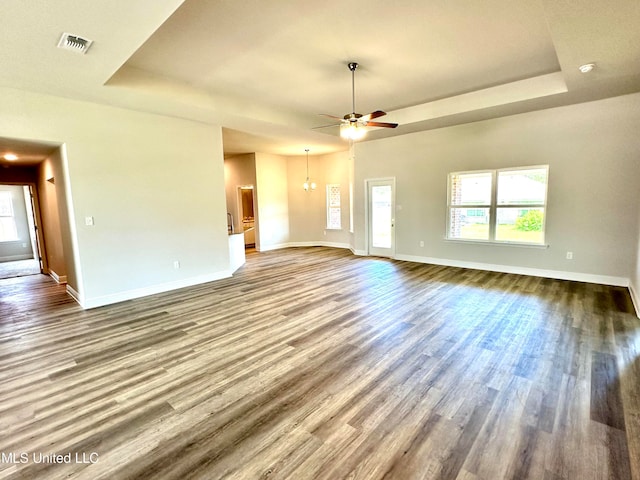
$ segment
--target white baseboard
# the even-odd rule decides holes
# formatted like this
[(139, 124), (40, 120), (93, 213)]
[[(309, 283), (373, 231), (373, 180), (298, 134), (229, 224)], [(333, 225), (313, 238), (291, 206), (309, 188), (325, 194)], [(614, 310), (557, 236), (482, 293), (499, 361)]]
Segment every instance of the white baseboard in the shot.
[(350, 245), (345, 243), (334, 242), (316, 241), (311, 241), (307, 242), (290, 242), (279, 244), (272, 245), (264, 247), (260, 247), (259, 251), (263, 252), (268, 251), (286, 248), (297, 247), (329, 247), (338, 248), (351, 249)]
[(72, 287), (68, 284), (67, 283), (66, 289), (67, 293), (72, 297), (73, 297), (76, 302), (82, 306), (83, 304), (83, 298), (82, 294), (77, 291)]
[(264, 246), (262, 245), (261, 244), (259, 248), (256, 244), (256, 250), (262, 252), (270, 251), (289, 247), (289, 243), (283, 243), (281, 244), (276, 244)]
[(54, 271), (50, 269), (49, 274), (58, 284), (66, 284), (67, 282), (67, 277), (66, 275), (60, 276)]
[(313, 242), (290, 242), (289, 245), (291, 247), (328, 247), (337, 248), (348, 249), (350, 248), (349, 244), (336, 242), (318, 241)]
[[(177, 281), (165, 283), (137, 289), (124, 291), (102, 296), (90, 298), (82, 298), (81, 301), (72, 294), (79, 302), (83, 309), (90, 309), (134, 299), (178, 289), (215, 281), (231, 277), (232, 273), (225, 269), (224, 271), (188, 278)], [(68, 292), (70, 287), (67, 287)]]
[(516, 274), (583, 282), (625, 287), (629, 287), (629, 279), (622, 277), (588, 274), (584, 273), (552, 270), (515, 266), (470, 262), (438, 258), (407, 255), (396, 255), (394, 259), (414, 262), (456, 267)]
[(630, 292), (631, 299), (634, 306), (637, 317), (640, 318), (640, 298), (638, 295), (638, 291), (633, 284), (633, 283), (630, 282), (628, 287)]

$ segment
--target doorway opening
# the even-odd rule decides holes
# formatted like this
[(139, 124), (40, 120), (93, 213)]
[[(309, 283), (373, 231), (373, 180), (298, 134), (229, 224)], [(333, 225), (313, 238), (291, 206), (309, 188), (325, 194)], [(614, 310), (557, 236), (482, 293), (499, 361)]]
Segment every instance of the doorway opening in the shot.
[[(63, 145), (27, 140), (4, 138), (0, 137), (0, 190), (12, 193), (4, 193), (0, 215), (2, 226), (0, 245), (0, 268), (4, 267), (5, 272), (0, 274), (0, 278), (42, 273), (49, 276), (59, 284), (67, 284), (68, 273), (73, 273), (73, 262), (65, 254), (65, 250), (70, 253), (72, 248), (66, 248), (63, 242), (70, 246), (71, 241), (70, 226), (66, 200), (66, 184), (64, 172), (66, 168), (65, 149)], [(8, 262), (27, 260), (21, 264)]]
[(24, 184), (0, 184), (0, 279), (36, 275), (44, 273), (42, 249), (44, 248), (40, 236), (40, 231), (38, 227), (40, 220), (38, 212), (35, 186)]
[(238, 217), (241, 221), (242, 229), (244, 236), (245, 249), (250, 249), (255, 248), (256, 238), (256, 231), (254, 207), (254, 185), (237, 186), (237, 193)]

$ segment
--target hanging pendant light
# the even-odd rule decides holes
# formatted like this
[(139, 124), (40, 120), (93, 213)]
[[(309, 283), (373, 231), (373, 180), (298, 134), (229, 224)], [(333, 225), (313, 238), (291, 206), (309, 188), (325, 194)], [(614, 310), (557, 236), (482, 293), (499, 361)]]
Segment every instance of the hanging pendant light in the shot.
[(307, 170), (306, 180), (303, 185), (303, 189), (308, 192), (309, 190), (314, 191), (316, 188), (316, 183), (311, 181), (310, 182), (309, 171), (308, 159), (309, 153), (309, 149), (305, 149), (306, 155), (306, 172)]

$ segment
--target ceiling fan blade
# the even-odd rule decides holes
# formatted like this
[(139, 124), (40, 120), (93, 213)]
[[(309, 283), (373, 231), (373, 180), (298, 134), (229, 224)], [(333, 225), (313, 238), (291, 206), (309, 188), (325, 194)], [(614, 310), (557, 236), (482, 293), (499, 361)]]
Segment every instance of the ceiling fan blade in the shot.
[(379, 110), (368, 114), (361, 117), (361, 120), (369, 122), (368, 121), (370, 120), (381, 117), (387, 114), (386, 113), (386, 112)]
[(342, 124), (340, 123), (336, 123), (332, 124), (315, 127), (312, 127), (312, 129), (322, 129), (332, 127), (340, 126)]
[(370, 122), (366, 122), (366, 126), (374, 127), (395, 128), (399, 125), (397, 123), (381, 122), (376, 122), (368, 121)]

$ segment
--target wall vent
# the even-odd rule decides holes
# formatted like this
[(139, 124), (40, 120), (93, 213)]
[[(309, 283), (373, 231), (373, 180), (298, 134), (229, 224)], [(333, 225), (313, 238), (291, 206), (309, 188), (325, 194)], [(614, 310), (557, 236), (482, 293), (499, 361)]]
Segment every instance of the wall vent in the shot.
[(87, 51), (93, 42), (85, 38), (75, 35), (67, 33), (63, 33), (58, 43), (58, 48), (60, 48), (72, 51), (83, 54)]

